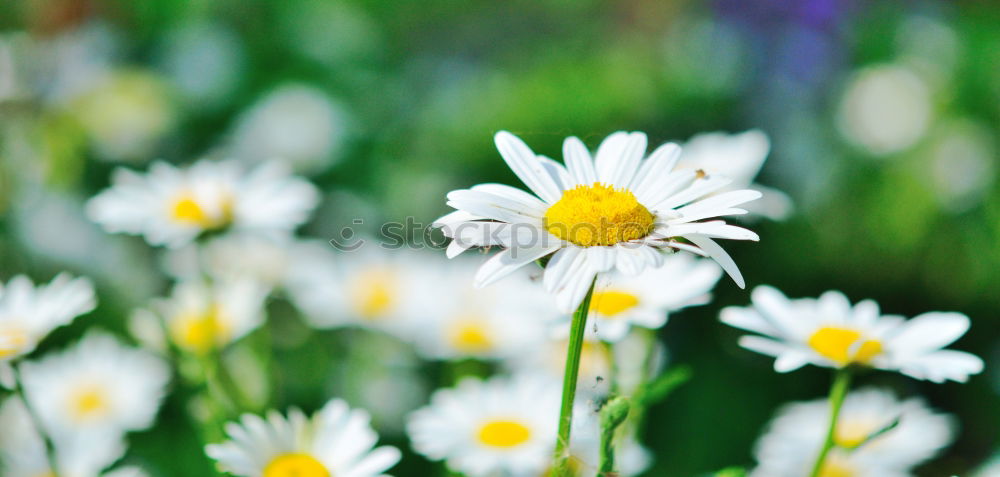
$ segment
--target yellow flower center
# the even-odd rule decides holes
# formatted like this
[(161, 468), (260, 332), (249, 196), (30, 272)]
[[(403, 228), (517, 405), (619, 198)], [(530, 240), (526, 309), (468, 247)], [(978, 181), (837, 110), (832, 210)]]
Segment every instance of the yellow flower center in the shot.
[(221, 307), (213, 305), (205, 312), (201, 314), (194, 313), (177, 318), (173, 331), (174, 342), (182, 348), (202, 354), (206, 353), (228, 341), (231, 335), (229, 327), (225, 319), (223, 319)]
[(70, 403), (72, 416), (78, 421), (82, 421), (102, 415), (108, 411), (110, 407), (106, 396), (102, 389), (97, 386), (86, 386), (76, 391), (72, 396)]
[(827, 326), (821, 328), (812, 334), (808, 340), (808, 345), (819, 354), (842, 366), (852, 363), (867, 364), (883, 351), (881, 341), (864, 339), (859, 331), (847, 328)]
[(875, 431), (876, 427), (867, 422), (851, 421), (838, 422), (835, 438), (835, 444), (840, 447), (850, 449), (855, 448), (860, 445)]
[(644, 237), (652, 231), (655, 217), (626, 189), (617, 190), (610, 186), (595, 182), (592, 186), (580, 185), (564, 192), (561, 198), (546, 211), (544, 219), (545, 228), (555, 236), (581, 246), (607, 246)]
[(231, 198), (225, 198), (221, 203), (219, 213), (215, 214), (211, 214), (189, 193), (185, 193), (175, 199), (171, 208), (171, 217), (176, 221), (188, 225), (194, 225), (206, 229), (213, 229), (220, 228), (230, 223), (233, 218), (233, 206)]
[(613, 317), (634, 307), (640, 302), (636, 295), (627, 292), (611, 290), (607, 290), (594, 293), (591, 302), (590, 311), (598, 313), (607, 317)]
[(14, 328), (4, 328), (0, 330), (0, 359), (11, 358), (24, 352), (30, 341), (28, 335), (22, 330)]
[(489, 331), (484, 323), (478, 320), (470, 319), (463, 319), (454, 324), (451, 333), (451, 343), (458, 351), (469, 353), (484, 352), (489, 350), (493, 347), (493, 342), (489, 335)]
[(352, 296), (356, 312), (362, 317), (370, 320), (379, 318), (387, 313), (392, 308), (396, 301), (396, 281), (391, 273), (385, 270), (371, 270), (361, 274), (354, 284)]
[(855, 477), (857, 473), (852, 465), (843, 458), (832, 454), (825, 462), (819, 474), (819, 477)]
[(481, 427), (478, 434), (478, 438), (480, 442), (488, 446), (500, 448), (512, 448), (527, 442), (531, 437), (531, 432), (529, 428), (519, 422), (512, 420), (495, 420), (486, 423)]
[(264, 469), (262, 477), (332, 477), (332, 473), (320, 462), (315, 458), (310, 455), (302, 453), (290, 453), (283, 454), (271, 460)]

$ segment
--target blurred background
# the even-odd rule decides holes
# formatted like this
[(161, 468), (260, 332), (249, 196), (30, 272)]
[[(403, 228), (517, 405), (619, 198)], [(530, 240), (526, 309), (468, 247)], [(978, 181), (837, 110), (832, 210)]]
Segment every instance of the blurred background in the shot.
[[(502, 128), (516, 133), (541, 154), (560, 158), (562, 138), (577, 134), (590, 146), (617, 129), (646, 131), (652, 143), (682, 141), (700, 132), (760, 129), (771, 138), (771, 153), (758, 182), (787, 192), (796, 207), (787, 221), (758, 220), (759, 244), (727, 244), (752, 286), (771, 283), (795, 298), (838, 288), (855, 300), (875, 298), (887, 312), (910, 316), (932, 310), (958, 310), (972, 317), (973, 329), (953, 347), (984, 357), (988, 370), (967, 384), (931, 384), (888, 373), (870, 373), (858, 381), (926, 397), (932, 406), (956, 415), (962, 425), (955, 445), (919, 472), (930, 477), (963, 473), (987, 460), (997, 446), (1000, 380), (992, 368), (1000, 356), (1000, 186), (997, 182), (1000, 123), (1000, 10), (994, 2), (801, 0), (637, 1), (541, 0), (512, 2), (248, 0), (128, 2), (88, 0), (23, 0), (0, 5), (0, 279), (23, 272), (44, 281), (61, 269), (97, 279), (100, 306), (88, 322), (123, 331), (128, 313), (169, 288), (154, 253), (138, 238), (106, 235), (83, 216), (83, 202), (107, 186), (115, 166), (145, 169), (154, 158), (185, 165), (201, 157), (235, 157), (249, 162), (282, 156), (322, 189), (325, 199), (302, 235), (329, 240), (358, 218), (361, 230), (377, 234), (379, 223), (409, 217), (426, 224), (446, 212), (444, 193), (480, 182), (519, 183), (495, 152), (491, 135)], [(721, 306), (748, 304), (749, 294), (723, 279), (713, 304), (677, 315), (660, 332), (673, 362), (692, 366), (694, 377), (650, 413), (645, 439), (657, 458), (649, 476), (698, 475), (731, 465), (751, 465), (753, 443), (776, 408), (786, 401), (823, 397), (830, 372), (812, 366), (787, 376), (773, 373), (772, 360), (737, 348), (738, 331), (717, 323)], [(183, 412), (183, 396), (173, 395), (155, 429), (131, 437), (131, 457), (157, 475), (198, 475), (208, 466)], [(351, 394), (351, 386), (332, 367), (322, 340), (277, 340), (276, 360), (298, 364), (286, 377), (281, 404), (313, 409), (334, 393)], [(393, 475), (427, 475), (430, 464), (409, 452)], [(278, 304), (269, 311), (279, 331), (296, 334), (291, 310)], [(80, 332), (74, 328), (59, 331), (47, 345), (56, 348)], [(438, 371), (427, 367), (408, 371), (416, 383)], [(381, 428), (388, 441), (407, 447), (398, 433)], [(425, 390), (414, 384), (412, 400), (423, 403)]]

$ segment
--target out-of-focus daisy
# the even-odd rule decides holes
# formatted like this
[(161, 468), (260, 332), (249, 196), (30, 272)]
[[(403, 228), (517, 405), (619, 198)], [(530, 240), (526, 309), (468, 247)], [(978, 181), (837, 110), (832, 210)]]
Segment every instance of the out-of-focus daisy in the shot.
[(688, 306), (706, 304), (710, 298), (710, 292), (721, 276), (722, 271), (714, 262), (678, 254), (665, 257), (663, 265), (636, 276), (628, 276), (617, 274), (602, 277), (596, 286), (590, 305), (590, 316), (599, 338), (606, 341), (615, 342), (623, 340), (632, 326), (654, 329), (662, 327), (667, 321), (669, 312), (676, 311)]
[(300, 85), (285, 85), (270, 93), (255, 104), (240, 119), (232, 135), (231, 153), (236, 157), (253, 161), (271, 160), (277, 158), (289, 161), (298, 170), (307, 172), (319, 170), (332, 163), (343, 144), (347, 127), (347, 115), (343, 108), (322, 91), (310, 86)]
[[(36, 477), (53, 475), (46, 453), (45, 443), (32, 422), (21, 401), (15, 398), (8, 398), (0, 407), (0, 451), (0, 474), (6, 477)], [(94, 429), (86, 432), (61, 433), (53, 437), (60, 477), (92, 477), (102, 475), (101, 471), (120, 458), (126, 450), (120, 431), (104, 429), (100, 430)]]
[(509, 357), (531, 351), (545, 339), (547, 323), (558, 319), (560, 315), (542, 289), (532, 282), (526, 274), (514, 277), (488, 289), (477, 289), (470, 285), (477, 266), (473, 261), (460, 260), (455, 262), (441, 264), (428, 271), (420, 285), (429, 306), (423, 309), (422, 315), (413, 324), (412, 338), (421, 354), (434, 359), (450, 359), (471, 357), (487, 359)]
[(472, 477), (501, 475), (510, 476), (540, 476), (547, 468), (554, 448), (559, 404), (559, 389), (555, 381), (525, 376), (515, 377), (496, 377), (486, 381), (470, 378), (463, 379), (455, 388), (438, 390), (432, 397), (430, 405), (414, 412), (408, 423), (408, 433), (415, 450), (433, 460), (445, 460), (450, 469)]
[(715, 258), (741, 287), (745, 284), (735, 263), (713, 239), (758, 240), (756, 233), (711, 218), (747, 213), (736, 206), (761, 197), (758, 191), (738, 190), (712, 195), (730, 184), (732, 180), (700, 170), (673, 170), (682, 153), (676, 144), (664, 144), (644, 160), (646, 137), (643, 133), (616, 132), (603, 141), (593, 158), (581, 141), (573, 136), (564, 141), (565, 166), (535, 153), (516, 136), (500, 131), (494, 141), (507, 164), (537, 197), (518, 189), (501, 184), (484, 184), (448, 193), (448, 205), (458, 210), (435, 222), (453, 240), (447, 252), (450, 258), (473, 246), (501, 246), (506, 248), (484, 264), (475, 278), (476, 286), (485, 286), (542, 257), (552, 255), (544, 271), (543, 285), (555, 295), (560, 310), (568, 312), (579, 305), (597, 274), (615, 271), (634, 276), (648, 267), (662, 265), (664, 248), (686, 250)]
[[(154, 304), (155, 312), (164, 322), (169, 340), (183, 350), (197, 354), (202, 354), (221, 349), (249, 333), (261, 325), (264, 319), (264, 303), (268, 293), (267, 288), (252, 280), (227, 280), (211, 284), (201, 281), (186, 281), (175, 286), (171, 296)], [(140, 334), (154, 341), (158, 338), (152, 335), (154, 326), (146, 326)], [(153, 317), (147, 312), (140, 312), (140, 317), (148, 324)]]
[(25, 363), (22, 368), (27, 396), (49, 429), (56, 433), (98, 428), (122, 431), (141, 430), (150, 427), (159, 408), (170, 375), (168, 366), (160, 358), (145, 351), (125, 346), (109, 334), (91, 332), (73, 347), (59, 353), (47, 355), (39, 361)]
[(167, 88), (161, 79), (149, 72), (137, 71), (117, 71), (104, 77), (93, 89), (77, 97), (70, 106), (73, 114), (79, 121), (100, 156), (114, 160), (132, 160), (145, 157), (152, 153), (159, 140), (166, 134), (175, 122), (176, 113), (169, 98)]
[[(588, 326), (584, 341), (581, 347), (581, 352), (577, 392), (590, 397), (606, 395), (610, 391), (614, 358), (612, 350), (598, 339), (593, 327)], [(521, 353), (504, 361), (505, 367), (516, 374), (535, 375), (558, 383), (562, 378), (565, 370), (568, 340), (565, 334), (557, 331), (555, 337), (533, 347), (529, 352)]]
[[(948, 416), (932, 412), (921, 399), (913, 398), (901, 402), (890, 392), (870, 388), (853, 392), (846, 397), (839, 419), (834, 441), (836, 446), (828, 457), (820, 475), (827, 477), (877, 477), (910, 475), (910, 469), (933, 457), (951, 442), (953, 422)], [(790, 404), (781, 409), (757, 444), (755, 453), (759, 466), (750, 474), (754, 477), (800, 477), (809, 473), (814, 462), (817, 451), (824, 440), (829, 414), (829, 404), (826, 399)], [(889, 430), (885, 429), (898, 420), (898, 424)], [(881, 434), (871, 437), (875, 433), (885, 430)]]
[(378, 247), (365, 247), (349, 252), (335, 253), (329, 244), (317, 244), (299, 252), (294, 259), (288, 291), (293, 302), (302, 312), (309, 323), (318, 328), (334, 328), (354, 326), (380, 330), (396, 336), (405, 337), (411, 330), (414, 314), (435, 312), (437, 304), (430, 309), (424, 307), (435, 299), (422, 292), (432, 285), (424, 276), (430, 270), (434, 270), (438, 264), (431, 257), (419, 252), (401, 250), (390, 252)]
[(249, 278), (263, 284), (277, 288), (285, 285), (298, 251), (308, 246), (290, 236), (267, 237), (249, 233), (232, 233), (209, 238), (202, 244), (192, 244), (176, 249), (170, 250), (164, 257), (164, 267), (169, 274), (182, 280), (196, 278), (206, 274), (217, 280)]
[(0, 384), (10, 383), (10, 375), (9, 362), (33, 351), (40, 341), (56, 328), (69, 323), (76, 317), (92, 310), (96, 305), (93, 286), (87, 278), (73, 278), (64, 272), (54, 278), (50, 283), (36, 287), (28, 277), (21, 275), (13, 277), (6, 285), (0, 284)]
[(970, 326), (969, 318), (959, 313), (929, 312), (908, 320), (900, 316), (881, 315), (877, 303), (871, 300), (862, 301), (853, 306), (841, 292), (830, 291), (815, 299), (790, 300), (773, 287), (761, 286), (754, 290), (752, 296), (753, 306), (748, 308), (730, 307), (722, 310), (721, 319), (725, 324), (767, 336), (743, 336), (739, 345), (754, 351), (776, 357), (775, 371), (789, 372), (807, 364), (837, 368), (853, 365), (859, 365), (900, 372), (911, 377), (938, 382), (949, 380), (965, 382), (969, 376), (983, 371), (983, 362), (979, 357), (964, 352), (942, 349), (962, 336)]
[(341, 399), (330, 400), (318, 413), (308, 417), (297, 409), (292, 409), (286, 417), (273, 410), (264, 418), (249, 414), (243, 415), (240, 422), (227, 424), (226, 432), (231, 439), (223, 443), (206, 446), (206, 452), (224, 470), (235, 475), (249, 477), (272, 476), (330, 477), (339, 476), (362, 477), (379, 477), (401, 459), (399, 450), (391, 446), (374, 447), (379, 437), (369, 424), (369, 415), (364, 410), (352, 409)]
[(768, 136), (759, 130), (751, 130), (737, 134), (729, 134), (718, 132), (700, 134), (693, 137), (682, 146), (683, 152), (677, 166), (680, 169), (702, 170), (709, 174), (719, 174), (732, 180), (732, 184), (721, 190), (749, 189), (758, 190), (763, 194), (761, 199), (745, 206), (753, 214), (758, 214), (772, 219), (779, 220), (786, 218), (792, 210), (791, 200), (783, 192), (757, 184), (753, 182), (766, 161), (770, 148)]
[(189, 167), (180, 168), (161, 162), (154, 163), (147, 174), (143, 175), (126, 169), (117, 169), (113, 179), (114, 185), (93, 198), (87, 205), (89, 216), (111, 233), (143, 235), (150, 244), (174, 247), (186, 244), (204, 232), (228, 229), (258, 233), (283, 233), (291, 230), (305, 221), (318, 201), (318, 193), (315, 187), (306, 181), (289, 175), (287, 169), (278, 163), (266, 163), (246, 172), (238, 162), (202, 160)]

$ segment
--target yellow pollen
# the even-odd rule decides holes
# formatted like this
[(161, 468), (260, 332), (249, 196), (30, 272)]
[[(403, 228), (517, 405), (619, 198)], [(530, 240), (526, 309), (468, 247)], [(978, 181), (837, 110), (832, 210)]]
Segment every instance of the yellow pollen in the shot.
[(808, 345), (821, 355), (833, 361), (842, 367), (852, 363), (867, 364), (882, 351), (881, 341), (864, 339), (861, 333), (853, 329), (827, 326), (821, 328), (812, 334), (808, 340)]
[(80, 421), (95, 417), (108, 411), (109, 406), (104, 392), (98, 386), (89, 386), (79, 390), (72, 396), (71, 403), (71, 412), (74, 418)]
[(545, 228), (555, 236), (581, 246), (607, 246), (644, 237), (652, 231), (655, 217), (626, 189), (617, 190), (610, 186), (595, 182), (592, 186), (580, 185), (564, 192), (561, 198), (546, 211), (544, 219)]
[(531, 432), (529, 428), (519, 422), (512, 420), (495, 420), (486, 423), (479, 429), (478, 438), (480, 442), (491, 447), (504, 448), (512, 448), (527, 442), (531, 437)]
[(351, 296), (357, 313), (362, 317), (370, 320), (380, 318), (390, 310), (396, 301), (396, 279), (386, 270), (370, 270), (361, 274), (353, 285)]
[(223, 200), (220, 208), (221, 213), (216, 216), (210, 215), (200, 203), (190, 194), (183, 194), (174, 200), (171, 210), (171, 216), (175, 221), (190, 225), (195, 225), (204, 229), (213, 229), (223, 227), (232, 221), (233, 217), (233, 204), (230, 198)]
[(454, 325), (451, 334), (451, 343), (458, 351), (469, 353), (484, 352), (490, 350), (493, 345), (486, 327), (483, 323), (477, 320), (467, 319), (469, 320), (461, 320)]
[(202, 314), (191, 314), (182, 316), (176, 319), (173, 329), (173, 337), (176, 344), (185, 349), (201, 354), (206, 353), (227, 342), (230, 336), (230, 330), (222, 315), (221, 307), (214, 305)]
[(633, 294), (627, 292), (611, 290), (596, 292), (593, 295), (590, 307), (590, 311), (598, 313), (606, 317), (613, 317), (634, 307), (639, 303), (638, 297)]
[(263, 471), (262, 477), (332, 477), (332, 473), (320, 462), (315, 458), (310, 455), (302, 453), (289, 453), (280, 455), (269, 462)]
[(21, 330), (13, 328), (7, 328), (5, 329), (0, 329), (0, 359), (9, 358), (13, 357), (23, 352), (28, 345), (29, 339), (26, 333)]
[(819, 477), (853, 477), (857, 474), (853, 467), (848, 464), (843, 458), (838, 458), (835, 456), (830, 456), (825, 462), (819, 474)]
[(855, 448), (864, 443), (877, 427), (866, 422), (850, 421), (838, 423), (836, 432), (835, 441), (836, 445), (843, 448), (850, 449)]

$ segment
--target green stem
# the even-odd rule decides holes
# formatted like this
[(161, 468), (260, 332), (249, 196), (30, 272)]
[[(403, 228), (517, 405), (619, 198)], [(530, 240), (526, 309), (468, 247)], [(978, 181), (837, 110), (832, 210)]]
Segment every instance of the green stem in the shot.
[(587, 318), (596, 280), (591, 284), (582, 302), (573, 315), (569, 339), (563, 384), (562, 397), (557, 438), (554, 459), (554, 470), (553, 477), (570, 477), (569, 461), (570, 457), (569, 449), (573, 410), (583, 343), (585, 336)]
[(32, 424), (43, 441), (46, 455), (50, 469), (52, 477), (59, 477), (59, 468), (55, 445), (51, 438), (47, 433), (38, 414), (35, 411), (25, 393), (21, 374), (18, 366), (11, 364), (11, 368), (14, 376), (14, 392), (21, 401)]
[(847, 366), (838, 370), (835, 375), (831, 388), (829, 397), (830, 411), (830, 417), (829, 424), (826, 436), (810, 474), (811, 477), (817, 477), (821, 474), (824, 464), (829, 452), (834, 446), (839, 415), (850, 385), (851, 375), (851, 371)]

